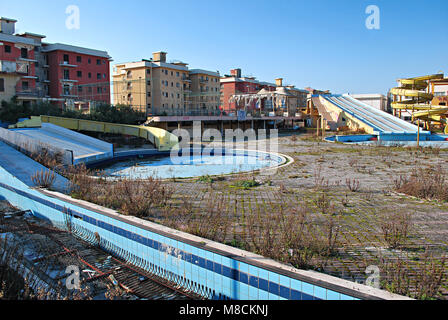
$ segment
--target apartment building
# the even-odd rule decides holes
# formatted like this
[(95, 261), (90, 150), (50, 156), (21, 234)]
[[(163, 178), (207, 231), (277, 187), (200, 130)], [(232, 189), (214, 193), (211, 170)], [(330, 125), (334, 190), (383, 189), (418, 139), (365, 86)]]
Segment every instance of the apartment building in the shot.
[[(292, 85), (283, 85), (283, 79), (279, 78), (275, 79), (276, 83), (263, 82), (258, 80), (254, 77), (241, 76), (241, 68), (230, 70), (230, 75), (226, 75), (220, 79), (221, 87), (221, 108), (225, 114), (230, 114), (235, 112), (235, 111), (244, 107), (245, 111), (252, 113), (258, 109), (273, 112), (275, 108), (274, 104), (281, 104), (290, 116), (294, 115), (296, 110), (305, 108), (306, 102), (307, 92)], [(245, 99), (244, 106), (241, 106), (238, 101), (232, 98), (236, 96), (245, 97), (249, 97), (252, 95), (251, 99)], [(266, 99), (261, 100), (256, 97), (262, 96), (264, 97), (271, 96), (276, 98)]]
[(53, 44), (44, 44), (41, 50), (46, 60), (48, 70), (47, 72), (49, 100), (60, 102), (64, 102), (70, 107), (74, 107), (80, 109), (88, 109), (88, 104), (93, 102), (110, 104), (110, 58), (107, 52), (80, 47), (73, 46), (59, 43)]
[(200, 69), (189, 70), (187, 63), (178, 61), (166, 62), (166, 52), (154, 52), (152, 59), (125, 63), (115, 65), (113, 69), (113, 103), (127, 105), (148, 115), (204, 115), (219, 112), (219, 73)]
[(15, 96), (18, 100), (25, 104), (29, 104), (38, 98), (37, 86), (36, 65), (35, 52), (36, 44), (34, 39), (27, 37), (14, 35), (16, 20), (2, 17), (0, 19), (0, 100), (10, 100)]
[(109, 90), (110, 82), (109, 62), (110, 58), (107, 52), (57, 43), (53, 44), (41, 42), (46, 36), (28, 32), (20, 34), (15, 34), (15, 26), (16, 20), (2, 17), (0, 21), (0, 100), (10, 100), (14, 97), (23, 104), (28, 104), (38, 101), (48, 101), (64, 107), (73, 107), (85, 109), (90, 107), (92, 103), (110, 103), (110, 94)]
[(189, 71), (191, 83), (190, 106), (191, 115), (208, 115), (213, 116), (220, 115), (220, 111), (219, 107), (220, 103), (220, 77), (219, 73), (198, 69), (193, 69)]

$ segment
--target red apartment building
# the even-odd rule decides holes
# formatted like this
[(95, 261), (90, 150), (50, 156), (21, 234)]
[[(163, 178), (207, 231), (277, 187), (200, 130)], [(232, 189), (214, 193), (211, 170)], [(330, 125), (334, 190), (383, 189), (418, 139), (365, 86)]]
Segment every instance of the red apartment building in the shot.
[(76, 105), (83, 105), (87, 101), (110, 103), (110, 58), (106, 52), (56, 43), (57, 44), (44, 44), (42, 50), (46, 55), (49, 68), (48, 76), (49, 84), (49, 95), (53, 101), (69, 101)]
[(86, 109), (90, 107), (92, 103), (110, 103), (110, 72), (109, 64), (111, 59), (107, 52), (57, 43), (53, 44), (41, 42), (45, 36), (31, 33), (15, 34), (15, 26), (16, 20), (0, 17), (0, 100), (9, 100), (14, 97), (26, 105), (38, 100), (51, 102), (63, 106)]
[[(239, 94), (245, 94), (256, 93), (263, 89), (270, 91), (276, 91), (276, 84), (269, 83), (265, 82), (261, 82), (257, 80), (253, 77), (241, 77), (241, 69), (234, 69), (230, 71), (230, 75), (226, 75), (220, 79), (221, 87), (221, 110), (227, 114), (237, 111), (237, 106), (235, 102), (231, 102), (229, 101), (232, 95)], [(256, 102), (254, 101), (247, 107), (247, 111), (251, 111), (256, 109)]]

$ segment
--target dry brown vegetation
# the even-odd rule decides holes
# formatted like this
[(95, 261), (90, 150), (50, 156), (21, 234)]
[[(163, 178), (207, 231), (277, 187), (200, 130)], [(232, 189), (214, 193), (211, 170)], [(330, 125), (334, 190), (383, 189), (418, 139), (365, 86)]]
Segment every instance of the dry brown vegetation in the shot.
[(445, 169), (439, 166), (435, 167), (431, 166), (427, 168), (422, 168), (420, 167), (416, 169), (408, 176), (401, 175), (394, 179), (393, 183), (394, 185), (394, 190), (398, 192), (403, 193), (424, 199), (444, 201), (448, 201), (448, 189)]
[(54, 171), (50, 170), (46, 170), (42, 169), (42, 170), (36, 172), (31, 178), (32, 182), (38, 187), (47, 188), (47, 189), (51, 188), (56, 178)]

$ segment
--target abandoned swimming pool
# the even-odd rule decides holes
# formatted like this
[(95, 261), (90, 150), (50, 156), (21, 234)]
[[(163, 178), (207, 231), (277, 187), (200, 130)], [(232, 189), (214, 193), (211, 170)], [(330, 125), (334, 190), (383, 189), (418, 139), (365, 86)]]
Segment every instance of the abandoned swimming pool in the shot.
[(209, 175), (221, 175), (275, 168), (287, 162), (287, 158), (279, 154), (248, 150), (223, 150), (217, 151), (215, 150), (208, 153), (205, 149), (200, 152), (184, 152), (181, 150), (175, 154), (166, 153), (147, 155), (134, 155), (126, 157), (117, 158), (113, 161), (97, 165), (96, 168), (102, 170), (106, 177), (113, 178), (145, 179), (150, 177), (162, 179), (179, 178), (188, 178)]

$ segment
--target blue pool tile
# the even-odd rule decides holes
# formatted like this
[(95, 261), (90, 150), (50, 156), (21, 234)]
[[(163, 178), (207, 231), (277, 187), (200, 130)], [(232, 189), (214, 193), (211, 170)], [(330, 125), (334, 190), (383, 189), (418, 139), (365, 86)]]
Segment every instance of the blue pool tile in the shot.
[(206, 260), (206, 266), (207, 270), (213, 271), (214, 267), (214, 263), (212, 261), (208, 260)]
[(258, 299), (261, 300), (269, 300), (269, 293), (265, 291), (261, 290), (259, 290), (258, 293)]
[(191, 258), (192, 263), (196, 265), (199, 265), (199, 257), (196, 255), (192, 255)]
[(327, 300), (340, 300), (340, 293), (330, 290), (327, 290)]
[(354, 300), (354, 298), (350, 296), (343, 294), (341, 294), (341, 300)]
[(273, 294), (277, 296), (279, 295), (279, 285), (276, 283), (269, 281), (269, 293)]
[(267, 292), (269, 291), (269, 285), (267, 280), (262, 278), (259, 278), (259, 289)]
[(250, 275), (249, 278), (249, 285), (253, 287), (258, 288), (258, 278), (259, 277)]
[(241, 272), (240, 273), (239, 281), (245, 284), (248, 284), (248, 277), (247, 273)]
[(304, 282), (302, 284), (302, 292), (311, 296), (314, 296), (314, 286), (308, 283)]
[(326, 289), (318, 286), (314, 286), (314, 297), (317, 298), (325, 300), (327, 298), (326, 295)]
[(221, 275), (222, 273), (222, 265), (220, 263), (216, 263), (216, 261), (214, 264), (213, 271), (216, 273)]
[(249, 287), (249, 299), (252, 300), (258, 300), (258, 289), (254, 287), (250, 286)]
[(302, 300), (302, 296), (301, 292), (293, 289), (291, 289), (291, 298), (289, 299), (294, 300)]
[(245, 263), (239, 262), (239, 270), (242, 272), (247, 273), (245, 274), (249, 273), (249, 266)]
[(261, 279), (262, 278), (266, 280), (269, 280), (269, 272), (266, 270), (260, 268), (258, 271), (258, 275)]
[(248, 273), (252, 276), (258, 277), (259, 276), (258, 273), (259, 268), (251, 265), (249, 265), (249, 269)]
[(280, 294), (279, 292), (280, 297), (281, 297), (285, 299), (290, 299), (290, 288), (288, 287), (282, 286), (281, 284), (280, 289)]
[(231, 268), (234, 266), (234, 261), (231, 259), (227, 257), (221, 257), (221, 264), (226, 267)]
[(222, 273), (224, 277), (231, 278), (232, 274), (232, 269), (226, 266), (222, 266)]
[(291, 278), (283, 276), (284, 275), (279, 275), (279, 284), (285, 287), (288, 287), (288, 289), (291, 285)]
[(200, 257), (198, 259), (198, 264), (201, 268), (205, 268), (206, 266), (206, 260), (204, 258)]

